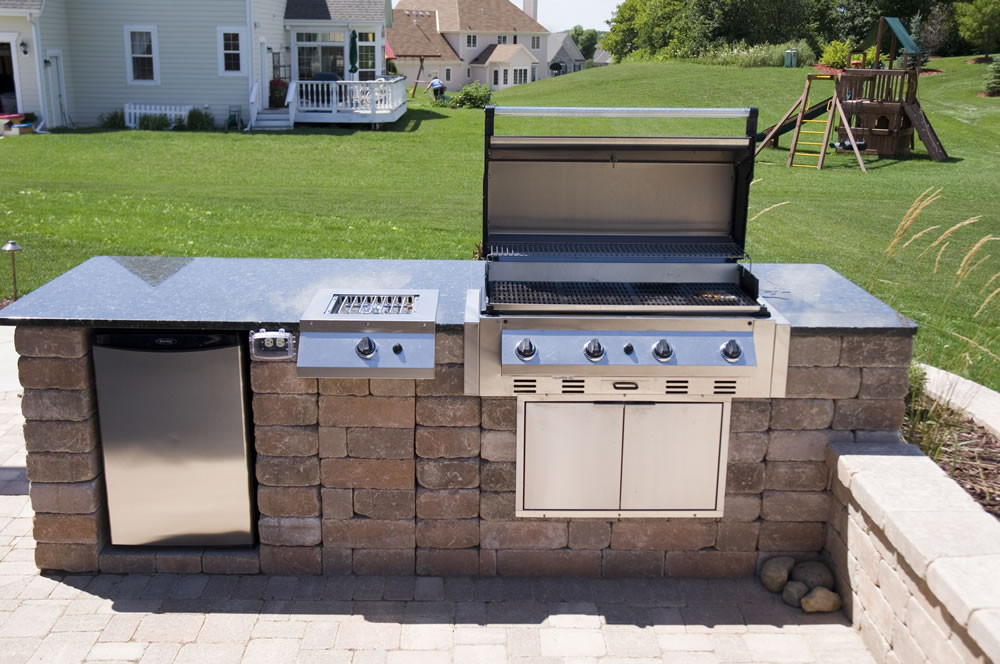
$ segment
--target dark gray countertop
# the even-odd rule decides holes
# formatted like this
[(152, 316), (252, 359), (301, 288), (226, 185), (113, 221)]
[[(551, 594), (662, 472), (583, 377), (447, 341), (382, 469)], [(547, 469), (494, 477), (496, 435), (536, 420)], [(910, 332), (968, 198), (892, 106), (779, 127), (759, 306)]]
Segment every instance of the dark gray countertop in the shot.
[[(439, 290), (438, 324), (459, 326), (463, 322), (466, 290), (483, 285), (483, 262), (473, 261), (131, 257), (98, 257), (88, 260), (0, 311), (0, 324), (69, 325), (91, 327), (150, 327), (196, 329), (250, 329), (282, 325), (293, 329), (318, 288), (427, 288)], [(914, 334), (917, 326), (825, 265), (798, 264), (757, 264), (752, 267), (761, 280), (761, 292), (770, 306), (790, 321), (797, 333), (821, 333), (834, 332)]]

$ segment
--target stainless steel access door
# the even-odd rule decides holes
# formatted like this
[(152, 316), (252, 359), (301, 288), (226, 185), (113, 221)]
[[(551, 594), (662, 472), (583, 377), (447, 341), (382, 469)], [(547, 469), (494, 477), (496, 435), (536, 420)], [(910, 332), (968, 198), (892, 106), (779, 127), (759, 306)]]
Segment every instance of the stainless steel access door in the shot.
[(112, 545), (240, 545), (253, 543), (242, 344), (207, 349), (157, 351), (94, 346), (94, 356), (101, 434), (104, 456)]
[(660, 403), (647, 405), (633, 404), (625, 408), (621, 506), (623, 510), (687, 509), (705, 511), (715, 511), (719, 494), (720, 452), (723, 403)]
[(617, 510), (619, 506), (623, 405), (617, 404), (570, 403), (527, 403), (524, 413), (526, 436), (521, 467), (524, 477), (523, 505), (517, 506), (526, 510)]

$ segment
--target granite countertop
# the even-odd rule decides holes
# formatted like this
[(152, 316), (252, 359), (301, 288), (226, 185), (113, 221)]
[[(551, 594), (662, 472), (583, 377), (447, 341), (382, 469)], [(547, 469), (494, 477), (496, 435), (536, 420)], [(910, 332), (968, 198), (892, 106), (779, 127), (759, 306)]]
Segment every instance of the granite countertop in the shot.
[[(448, 326), (463, 324), (466, 290), (483, 286), (484, 262), (468, 260), (384, 260), (138, 257), (93, 257), (0, 311), (0, 325), (26, 324), (99, 327), (198, 329), (251, 329), (280, 326), (293, 329), (316, 291), (321, 288), (426, 288), (439, 290), (438, 324)], [(916, 325), (827, 266), (808, 264), (755, 264), (752, 271), (760, 278), (761, 294), (772, 308), (789, 321), (797, 332), (816, 334), (841, 331), (914, 335)]]

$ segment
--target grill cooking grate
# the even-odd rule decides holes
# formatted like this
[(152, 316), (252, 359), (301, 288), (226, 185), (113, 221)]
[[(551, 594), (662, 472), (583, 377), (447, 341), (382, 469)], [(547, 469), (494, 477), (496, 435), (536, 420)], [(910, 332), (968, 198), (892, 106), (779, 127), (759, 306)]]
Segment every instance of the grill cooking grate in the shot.
[(726, 242), (611, 242), (589, 241), (572, 242), (558, 241), (534, 241), (530, 242), (500, 242), (490, 244), (488, 248), (488, 258), (561, 257), (613, 259), (660, 258), (706, 258), (741, 259), (746, 257), (746, 253), (734, 243)]
[(403, 315), (412, 314), (419, 295), (359, 295), (337, 295), (328, 312), (332, 314), (395, 315)]
[(575, 307), (607, 307), (637, 309), (650, 308), (711, 308), (744, 307), (759, 308), (759, 304), (744, 293), (736, 285), (724, 283), (639, 283), (617, 282), (541, 282), (495, 281), (489, 283), (489, 298), (492, 305), (500, 307), (511, 306), (554, 307), (558, 308)]

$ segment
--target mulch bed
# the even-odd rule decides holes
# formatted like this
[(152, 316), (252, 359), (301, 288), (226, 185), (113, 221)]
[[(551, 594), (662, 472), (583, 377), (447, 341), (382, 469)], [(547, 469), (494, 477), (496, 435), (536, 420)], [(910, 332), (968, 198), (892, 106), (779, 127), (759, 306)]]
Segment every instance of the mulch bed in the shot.
[[(957, 431), (957, 440), (954, 446), (943, 449), (937, 461), (938, 465), (967, 491), (987, 512), (1000, 519), (1000, 440), (967, 417), (963, 417)], [(918, 442), (911, 440), (909, 423), (905, 421), (901, 431), (905, 439), (911, 442)]]
[(976, 58), (965, 61), (966, 64), (988, 64), (993, 62), (993, 57), (982, 56)]

